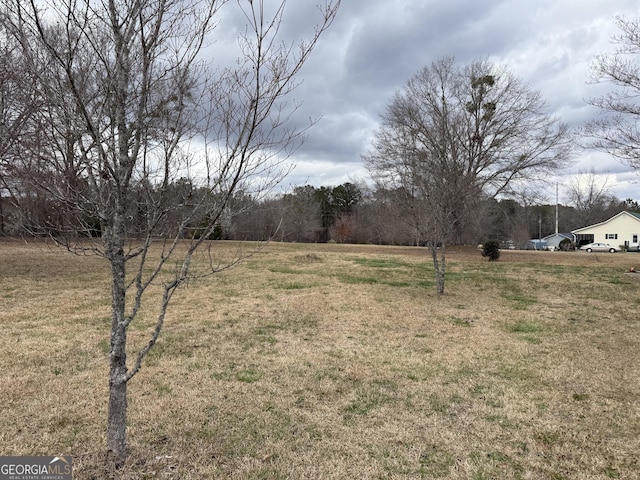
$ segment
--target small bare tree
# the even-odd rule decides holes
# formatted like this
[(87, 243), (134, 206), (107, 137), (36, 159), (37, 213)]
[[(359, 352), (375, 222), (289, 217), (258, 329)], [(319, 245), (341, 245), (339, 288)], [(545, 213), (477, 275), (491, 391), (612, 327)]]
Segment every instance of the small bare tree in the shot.
[(509, 72), (484, 60), (476, 61), (463, 68), (456, 67), (453, 58), (447, 56), (418, 72), (392, 100), (384, 113), (371, 150), (365, 157), (370, 171), (380, 185), (403, 193), (406, 207), (422, 242), (426, 243), (430, 249), (435, 270), (437, 294), (444, 294), (447, 243), (458, 237), (483, 200), (508, 192), (515, 182), (522, 182), (536, 173), (553, 171), (561, 167), (570, 150), (567, 127), (557, 119), (546, 114), (540, 93), (531, 90)]
[[(286, 172), (283, 162), (303, 140), (305, 130), (288, 127), (288, 121), (297, 104), (286, 103), (297, 84), (296, 77), (322, 33), (331, 25), (341, 0), (328, 1), (319, 7), (319, 22), (307, 41), (289, 43), (279, 38), (286, 0), (273, 3), (260, 0), (157, 0), (122, 1), (62, 0), (46, 2), (2, 0), (3, 20), (20, 46), (20, 57), (28, 63), (38, 82), (35, 91), (42, 104), (38, 116), (39, 134), (23, 140), (25, 166), (33, 172), (30, 188), (44, 193), (60, 214), (46, 225), (53, 239), (74, 251), (90, 251), (106, 258), (111, 274), (111, 316), (107, 448), (113, 467), (121, 466), (126, 458), (127, 386), (160, 336), (170, 300), (178, 287), (195, 275), (211, 274), (234, 265), (241, 256), (218, 265), (209, 252), (202, 257), (211, 260), (205, 267), (191, 263), (198, 250), (212, 248), (207, 239), (231, 212), (234, 195), (239, 189), (258, 197), (278, 183)], [(247, 29), (239, 38), (240, 58), (232, 67), (214, 69), (204, 48), (210, 41), (223, 8), (235, 8), (241, 12)], [(132, 363), (127, 358), (127, 332), (145, 302), (151, 302), (159, 286), (157, 320), (146, 345), (134, 355)], [(82, 232), (88, 237), (100, 235), (99, 242), (77, 241)]]
[(620, 30), (619, 34), (613, 37), (613, 42), (619, 46), (613, 54), (603, 54), (596, 57), (591, 66), (591, 82), (596, 83), (609, 82), (618, 88), (604, 95), (589, 99), (588, 103), (597, 108), (602, 115), (589, 121), (583, 129), (584, 136), (590, 140), (590, 146), (606, 152), (640, 171), (640, 104), (638, 100), (640, 93), (640, 64), (637, 59), (640, 54), (640, 19), (629, 19), (617, 16), (616, 23)]

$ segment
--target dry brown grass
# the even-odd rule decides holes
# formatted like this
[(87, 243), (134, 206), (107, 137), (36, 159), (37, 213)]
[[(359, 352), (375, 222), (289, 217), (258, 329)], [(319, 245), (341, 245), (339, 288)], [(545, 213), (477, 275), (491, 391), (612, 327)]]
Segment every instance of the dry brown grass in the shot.
[[(446, 296), (437, 299), (427, 252), (419, 248), (273, 244), (237, 268), (190, 284), (175, 297), (162, 338), (130, 386), (129, 432), (130, 460), (115, 478), (344, 479), (354, 478), (567, 479), (637, 478), (640, 467), (640, 342), (639, 337), (640, 283), (626, 273), (631, 266), (640, 267), (640, 255), (503, 251), (500, 262), (485, 262), (477, 250), (451, 249)], [(1, 389), (0, 452), (5, 455), (72, 454), (76, 479), (110, 477), (102, 469), (106, 412), (109, 297), (106, 265), (98, 258), (73, 256), (38, 246), (0, 242)], [(150, 304), (130, 333), (131, 350), (145, 342), (154, 307)], [(233, 248), (221, 242), (217, 249)]]

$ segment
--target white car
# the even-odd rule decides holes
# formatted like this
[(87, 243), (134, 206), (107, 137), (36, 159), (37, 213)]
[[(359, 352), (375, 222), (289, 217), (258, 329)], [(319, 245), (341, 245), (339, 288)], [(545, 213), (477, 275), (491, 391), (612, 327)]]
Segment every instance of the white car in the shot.
[(599, 243), (595, 242), (597, 243), (592, 243), (581, 246), (580, 249), (585, 251), (589, 253), (594, 252), (607, 252), (614, 253), (620, 250), (619, 248), (603, 243)]

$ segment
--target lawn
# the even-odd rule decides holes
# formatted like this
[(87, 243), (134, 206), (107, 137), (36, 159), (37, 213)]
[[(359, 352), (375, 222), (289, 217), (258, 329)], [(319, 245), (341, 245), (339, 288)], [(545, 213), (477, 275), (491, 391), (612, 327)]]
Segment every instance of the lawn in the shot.
[[(428, 251), (422, 248), (274, 243), (232, 270), (192, 282), (174, 297), (161, 339), (129, 386), (129, 461), (116, 478), (225, 479), (578, 479), (637, 478), (640, 466), (640, 274), (627, 273), (632, 266), (640, 270), (639, 253), (601, 254), (503, 251), (499, 262), (486, 262), (476, 249), (450, 250), (445, 297), (437, 298)], [(0, 319), (3, 335), (0, 344), (0, 455), (73, 455), (75, 479), (109, 478), (104, 469), (110, 291), (106, 263), (99, 258), (74, 256), (41, 244), (0, 241)], [(147, 341), (155, 305), (149, 302), (130, 331), (131, 353)], [(237, 247), (221, 241), (215, 247), (223, 252)]]

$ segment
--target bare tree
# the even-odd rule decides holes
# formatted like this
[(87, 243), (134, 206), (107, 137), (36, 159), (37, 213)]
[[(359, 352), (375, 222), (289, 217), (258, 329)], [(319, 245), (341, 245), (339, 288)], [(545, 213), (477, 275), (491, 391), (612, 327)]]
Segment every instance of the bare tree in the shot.
[(311, 242), (315, 241), (319, 231), (322, 229), (321, 218), (321, 209), (320, 205), (315, 197), (315, 187), (308, 185), (295, 187), (292, 192), (284, 195), (282, 199), (282, 217), (283, 221), (280, 238), (284, 240), (298, 242)]
[(621, 33), (613, 37), (613, 43), (619, 46), (613, 54), (603, 54), (596, 57), (591, 66), (591, 82), (596, 83), (609, 82), (618, 88), (604, 95), (589, 99), (588, 103), (597, 108), (602, 115), (588, 122), (583, 129), (583, 134), (590, 140), (590, 146), (608, 153), (636, 169), (640, 169), (640, 130), (638, 126), (640, 119), (640, 104), (638, 100), (640, 93), (640, 64), (637, 59), (640, 52), (640, 19), (629, 19), (617, 16), (616, 23)]
[(579, 225), (584, 226), (599, 222), (604, 220), (610, 216), (610, 207), (619, 203), (611, 192), (611, 187), (606, 176), (603, 177), (596, 174), (595, 170), (592, 169), (587, 171), (582, 171), (571, 178), (567, 185), (569, 202), (576, 210), (577, 215), (579, 219)]
[[(42, 137), (23, 139), (24, 159), (33, 173), (30, 190), (43, 192), (56, 206), (61, 218), (48, 225), (51, 237), (73, 251), (92, 252), (106, 258), (111, 274), (111, 316), (107, 448), (111, 464), (118, 468), (126, 459), (127, 386), (160, 336), (170, 300), (178, 287), (195, 275), (211, 274), (234, 265), (240, 257), (218, 265), (210, 252), (201, 256), (210, 262), (193, 262), (196, 252), (212, 247), (207, 240), (229, 213), (235, 191), (242, 190), (256, 196), (278, 183), (287, 172), (282, 163), (303, 140), (305, 130), (288, 127), (287, 122), (297, 105), (286, 102), (297, 84), (296, 77), (319, 38), (333, 21), (341, 0), (328, 1), (319, 7), (319, 22), (307, 41), (289, 43), (279, 38), (286, 2), (210, 0), (116, 1), (62, 0), (46, 2), (2, 0), (3, 21), (21, 47), (20, 54), (37, 78), (37, 98), (43, 102), (38, 118)], [(240, 58), (232, 67), (213, 69), (203, 48), (209, 43), (223, 8), (239, 8), (247, 30), (239, 37)], [(135, 354), (132, 362), (127, 360), (127, 332), (144, 303), (158, 301), (156, 326), (149, 332), (148, 343)], [(98, 243), (77, 242), (79, 232), (91, 236), (97, 228), (101, 236)], [(178, 191), (171, 187), (179, 177), (189, 179)], [(199, 235), (193, 235), (193, 225), (199, 225)]]
[(379, 184), (403, 192), (407, 209), (421, 240), (429, 246), (435, 270), (437, 294), (444, 294), (446, 263), (446, 245), (458, 236), (483, 200), (507, 193), (515, 183), (524, 181), (537, 173), (559, 169), (570, 150), (567, 127), (557, 119), (546, 114), (540, 93), (533, 91), (507, 71), (485, 60), (476, 61), (463, 68), (457, 67), (450, 56), (439, 60), (418, 72), (393, 99), (382, 116), (382, 123), (375, 136), (372, 149), (365, 157), (370, 171)]
[(5, 219), (5, 208), (17, 202), (16, 194), (20, 184), (24, 179), (24, 171), (20, 171), (16, 160), (19, 156), (19, 146), (21, 139), (33, 132), (33, 118), (39, 106), (35, 85), (35, 76), (22, 57), (18, 54), (19, 44), (11, 33), (11, 29), (4, 22), (0, 22), (0, 234), (4, 234), (6, 226)]

